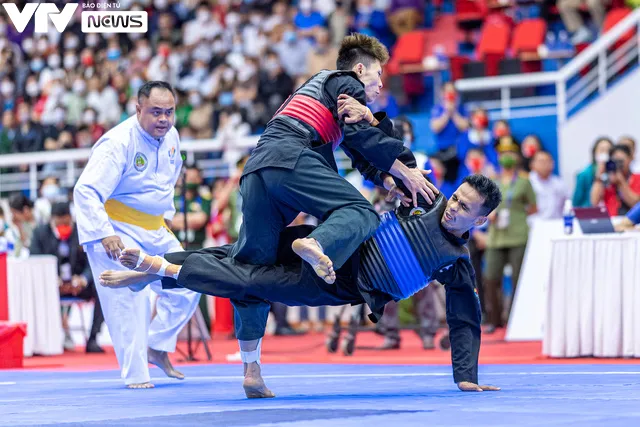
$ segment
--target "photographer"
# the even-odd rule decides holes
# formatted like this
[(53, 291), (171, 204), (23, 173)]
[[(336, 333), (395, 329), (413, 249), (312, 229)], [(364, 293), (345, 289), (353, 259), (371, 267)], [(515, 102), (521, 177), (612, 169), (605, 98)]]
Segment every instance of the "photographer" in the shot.
[(594, 207), (602, 203), (606, 206), (610, 215), (615, 216), (626, 214), (636, 203), (640, 202), (640, 174), (632, 174), (630, 170), (632, 155), (628, 147), (623, 145), (617, 145), (610, 151), (610, 160), (605, 163), (598, 164), (595, 180), (591, 190), (591, 202)]

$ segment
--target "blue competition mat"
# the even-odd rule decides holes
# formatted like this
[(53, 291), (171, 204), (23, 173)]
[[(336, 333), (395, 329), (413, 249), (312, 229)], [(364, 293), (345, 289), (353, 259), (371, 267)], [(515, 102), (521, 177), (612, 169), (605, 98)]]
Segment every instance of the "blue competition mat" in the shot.
[(501, 392), (462, 393), (453, 384), (450, 367), (431, 366), (323, 365), (262, 365), (266, 383), (278, 396), (273, 399), (248, 400), (244, 397), (240, 365), (211, 365), (183, 367), (187, 379), (180, 381), (164, 378), (157, 368), (151, 369), (155, 390), (125, 390), (117, 371), (84, 372), (0, 371), (0, 426), (47, 425), (83, 426), (244, 426), (267, 425), (308, 426), (466, 426), (519, 426), (590, 426), (625, 427), (640, 426), (640, 365), (494, 365), (481, 367), (481, 383), (502, 386)]

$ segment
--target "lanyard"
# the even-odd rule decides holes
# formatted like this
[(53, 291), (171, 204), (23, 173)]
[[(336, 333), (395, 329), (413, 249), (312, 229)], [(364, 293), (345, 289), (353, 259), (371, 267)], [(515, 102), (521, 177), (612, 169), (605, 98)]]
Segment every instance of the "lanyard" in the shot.
[(513, 199), (515, 189), (515, 185), (518, 177), (517, 171), (513, 177), (507, 189), (506, 188), (505, 208), (510, 210)]

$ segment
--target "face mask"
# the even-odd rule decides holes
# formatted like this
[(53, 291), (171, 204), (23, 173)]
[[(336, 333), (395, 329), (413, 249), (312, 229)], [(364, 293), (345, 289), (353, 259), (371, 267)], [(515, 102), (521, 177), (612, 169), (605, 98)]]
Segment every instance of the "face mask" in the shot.
[(117, 48), (112, 48), (107, 51), (107, 59), (111, 61), (114, 61), (119, 59), (121, 54), (120, 50)]
[(52, 69), (56, 69), (60, 67), (61, 63), (61, 59), (59, 55), (55, 54), (48, 57), (48, 64)]
[(83, 122), (88, 125), (90, 125), (94, 124), (96, 118), (95, 117), (95, 113), (92, 111), (88, 111), (83, 114)]
[(65, 49), (76, 49), (79, 45), (79, 41), (76, 37), (66, 38), (64, 45)]
[(501, 138), (510, 134), (507, 128), (505, 127), (500, 127), (496, 129), (495, 133), (495, 137), (497, 138)]
[(601, 153), (596, 155), (596, 162), (599, 163), (605, 163), (609, 161), (610, 157), (608, 153)]
[(44, 39), (40, 39), (37, 43), (37, 49), (39, 52), (44, 53), (48, 48), (48, 42)]
[(158, 48), (158, 54), (163, 57), (166, 58), (170, 55), (170, 48), (166, 46), (162, 46)]
[(186, 186), (186, 190), (190, 191), (194, 191), (198, 190), (199, 186), (199, 184), (195, 183), (187, 183)]
[(189, 102), (192, 106), (197, 108), (198, 107), (202, 104), (202, 100), (200, 95), (198, 94), (193, 94), (189, 96)]
[(42, 188), (42, 196), (50, 201), (54, 200), (58, 197), (60, 188), (57, 185), (53, 184), (52, 185), (48, 185)]
[(311, 13), (312, 8), (312, 4), (311, 1), (301, 1), (299, 4), (300, 11), (304, 14), (308, 14)]
[(357, 10), (359, 14), (368, 15), (372, 13), (373, 11), (373, 6), (359, 6), (358, 5)]
[(261, 17), (257, 15), (254, 15), (250, 17), (250, 22), (255, 26), (260, 27), (262, 20), (262, 18)]
[(296, 40), (296, 33), (293, 31), (288, 31), (284, 33), (283, 38), (285, 42), (290, 43), (294, 43)]
[(75, 68), (77, 64), (77, 61), (76, 56), (72, 55), (67, 55), (64, 57), (63, 64), (64, 68), (68, 70)]
[(234, 100), (233, 93), (231, 92), (224, 92), (226, 93), (221, 93), (219, 96), (219, 104), (222, 106), (228, 106), (232, 105)]
[(64, 89), (60, 84), (56, 84), (56, 85), (51, 87), (50, 92), (51, 96), (56, 97), (60, 96), (64, 91)]
[(486, 116), (482, 115), (478, 115), (473, 117), (473, 126), (478, 129), (486, 129), (488, 125), (488, 119)]
[(222, 77), (225, 82), (231, 82), (235, 77), (235, 71), (232, 69), (226, 69), (223, 73)]
[(154, 0), (154, 5), (157, 9), (164, 10), (168, 5), (168, 0)]
[(444, 97), (445, 101), (451, 102), (455, 102), (457, 98), (457, 94), (455, 92), (451, 91), (447, 91), (446, 93), (445, 91)]
[(36, 73), (41, 71), (44, 67), (44, 62), (42, 59), (38, 58), (31, 61), (30, 66), (32, 71)]
[(484, 165), (484, 161), (480, 158), (471, 158), (469, 162), (469, 169), (470, 169), (472, 173), (476, 174), (480, 172), (483, 169)]
[(279, 64), (277, 60), (270, 59), (265, 61), (264, 67), (267, 71), (272, 72), (276, 70), (278, 68)]
[(32, 39), (28, 38), (29, 39), (25, 39), (22, 43), (22, 46), (24, 50), (27, 54), (32, 54), (34, 49), (34, 43)]
[(25, 89), (27, 94), (31, 97), (33, 97), (37, 96), (39, 92), (39, 88), (37, 83), (33, 82), (27, 84)]
[(403, 138), (403, 142), (405, 147), (409, 148), (411, 145), (413, 141), (412, 141), (413, 139), (411, 135), (405, 135)]
[(72, 228), (71, 225), (58, 225), (56, 228), (58, 234), (60, 238), (60, 240), (67, 241), (70, 237), (72, 232)]
[(0, 92), (3, 96), (8, 97), (12, 94), (14, 90), (14, 86), (12, 82), (8, 81), (3, 81), (0, 85)]
[(196, 20), (200, 23), (204, 23), (208, 21), (210, 17), (210, 13), (208, 11), (202, 10), (200, 11), (198, 11), (196, 15)]
[(142, 79), (138, 78), (133, 78), (130, 82), (130, 86), (133, 92), (137, 92), (144, 83), (143, 83)]
[(538, 150), (537, 146), (536, 146), (532, 144), (528, 144), (523, 147), (523, 153), (526, 158), (532, 158)]
[(20, 123), (22, 124), (26, 124), (29, 120), (29, 113), (27, 112), (23, 112), (21, 113), (20, 113), (18, 118)]
[(99, 36), (98, 36), (95, 34), (88, 34), (86, 37), (85, 41), (88, 47), (94, 47), (98, 45), (99, 40)]
[(53, 116), (56, 123), (60, 123), (64, 122), (65, 118), (65, 111), (61, 109), (56, 109), (54, 112)]
[(137, 58), (142, 61), (146, 61), (150, 59), (152, 54), (152, 52), (150, 48), (144, 47), (146, 48), (139, 48), (137, 51)]
[(228, 27), (235, 28), (240, 22), (240, 16), (234, 13), (230, 13), (232, 14), (227, 14), (225, 21), (225, 22)]
[(516, 159), (512, 157), (508, 156), (501, 156), (499, 160), (500, 165), (507, 169), (511, 169), (515, 167), (516, 163)]
[(76, 80), (73, 84), (72, 88), (73, 92), (77, 94), (81, 94), (85, 90), (86, 86), (85, 82), (82, 80)]

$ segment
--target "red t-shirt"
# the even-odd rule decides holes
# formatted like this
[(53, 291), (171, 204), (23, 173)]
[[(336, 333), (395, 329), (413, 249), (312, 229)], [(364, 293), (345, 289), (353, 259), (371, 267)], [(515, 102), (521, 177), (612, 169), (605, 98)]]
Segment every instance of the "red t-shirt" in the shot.
[[(622, 206), (622, 202), (619, 196), (615, 186), (611, 185), (605, 189), (604, 200), (605, 205), (607, 208), (610, 216), (616, 216), (624, 214), (619, 211)], [(640, 174), (632, 174), (629, 179), (629, 185), (632, 191), (637, 194), (640, 194)], [(626, 208), (630, 209), (631, 207)]]

